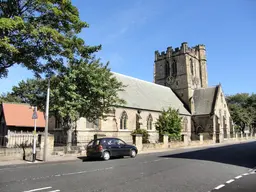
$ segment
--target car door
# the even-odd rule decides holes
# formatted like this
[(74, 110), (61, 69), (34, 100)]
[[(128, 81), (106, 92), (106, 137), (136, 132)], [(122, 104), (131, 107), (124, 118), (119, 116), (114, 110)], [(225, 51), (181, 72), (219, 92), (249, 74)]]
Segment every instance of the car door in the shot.
[(110, 152), (112, 156), (121, 156), (120, 154), (121, 148), (119, 144), (118, 146), (118, 143), (116, 139), (109, 139), (108, 143), (108, 147), (107, 148)]
[(120, 147), (120, 153), (122, 153), (122, 156), (129, 156), (130, 152), (130, 146), (126, 144), (123, 140), (119, 139), (118, 138), (118, 143)]

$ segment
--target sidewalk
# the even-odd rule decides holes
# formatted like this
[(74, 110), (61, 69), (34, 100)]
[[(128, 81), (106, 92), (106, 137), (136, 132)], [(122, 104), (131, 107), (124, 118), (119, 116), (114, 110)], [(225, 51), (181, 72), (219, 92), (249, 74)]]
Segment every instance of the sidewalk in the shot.
[(1, 170), (1, 166), (15, 165), (28, 164), (37, 164), (52, 163), (56, 162), (60, 163), (61, 162), (72, 161), (79, 160), (78, 157), (80, 156), (74, 155), (66, 155), (64, 156), (49, 156), (47, 162), (45, 162), (41, 160), (37, 160), (34, 162), (32, 162), (28, 160), (12, 160), (4, 161), (0, 161), (0, 168)]
[[(1, 171), (1, 167), (6, 166), (12, 165), (37, 164), (42, 164), (58, 162), (58, 163), (70, 161), (79, 161), (79, 157), (86, 157), (84, 156), (78, 155), (72, 154), (74, 155), (54, 156), (50, 156), (48, 157), (48, 161), (46, 162), (39, 160), (35, 162), (33, 162), (26, 160), (16, 160), (0, 161), (0, 169)], [(252, 142), (256, 141), (255, 139), (249, 139), (251, 140), (236, 141), (220, 143), (209, 144), (194, 146), (190, 146), (174, 148), (162, 149), (157, 149), (138, 152), (140, 153), (138, 155), (142, 154), (157, 153), (172, 151), (178, 150), (181, 149), (187, 149), (198, 148), (196, 149), (205, 148), (216, 147), (232, 145), (236, 144)]]

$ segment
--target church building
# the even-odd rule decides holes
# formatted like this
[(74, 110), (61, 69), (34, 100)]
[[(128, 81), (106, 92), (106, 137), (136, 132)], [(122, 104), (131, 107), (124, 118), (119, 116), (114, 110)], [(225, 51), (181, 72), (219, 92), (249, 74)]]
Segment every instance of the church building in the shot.
[[(212, 139), (217, 142), (221, 142), (226, 138), (230, 138), (233, 134), (232, 121), (230, 115), (221, 85), (213, 86), (208, 86), (207, 67), (205, 45), (198, 45), (194, 47), (188, 47), (187, 43), (182, 43), (179, 48), (172, 49), (172, 47), (168, 47), (166, 52), (155, 52), (154, 75), (154, 83), (145, 81), (135, 78), (117, 73), (112, 74), (125, 85), (124, 91), (119, 92), (119, 97), (126, 101), (125, 106), (114, 106), (113, 113), (109, 114), (106, 120), (100, 119), (93, 123), (86, 120), (86, 118), (81, 118), (77, 121), (75, 133), (77, 142), (82, 142), (92, 139), (94, 134), (101, 133), (107, 136), (119, 137), (127, 142), (131, 141), (131, 132), (139, 127), (148, 130), (150, 136), (149, 140), (153, 143), (158, 141), (159, 135), (155, 128), (155, 124), (162, 110), (171, 107), (178, 110), (182, 119), (182, 134), (188, 141), (198, 139), (200, 133), (204, 134), (204, 138), (208, 139)], [(54, 121), (50, 121), (49, 129), (56, 135), (60, 135), (64, 132)]]

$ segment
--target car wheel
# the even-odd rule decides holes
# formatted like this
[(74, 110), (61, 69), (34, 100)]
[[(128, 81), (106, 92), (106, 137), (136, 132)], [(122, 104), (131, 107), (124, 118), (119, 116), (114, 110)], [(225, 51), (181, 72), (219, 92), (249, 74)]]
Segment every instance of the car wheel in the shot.
[(137, 154), (135, 150), (133, 148), (130, 152), (130, 157), (134, 158), (134, 156), (135, 158)]
[(103, 153), (103, 159), (107, 161), (108, 160), (110, 159), (110, 153), (106, 151)]

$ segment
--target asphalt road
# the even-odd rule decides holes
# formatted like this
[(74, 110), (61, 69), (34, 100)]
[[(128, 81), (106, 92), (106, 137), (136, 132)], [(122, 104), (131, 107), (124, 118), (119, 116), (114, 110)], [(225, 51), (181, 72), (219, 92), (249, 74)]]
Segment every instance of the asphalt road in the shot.
[(121, 159), (115, 159), (107, 161), (88, 161), (79, 159), (76, 161), (57, 163), (37, 164), (28, 164), (24, 165), (0, 167), (0, 191), (3, 192), (64, 192), (141, 192), (197, 192), (220, 191), (231, 192), (239, 187), (243, 186), (256, 189), (255, 180), (256, 174), (249, 174), (251, 170), (256, 166), (256, 142), (218, 147), (195, 149), (182, 149), (169, 152), (139, 155), (134, 159), (128, 157)]

